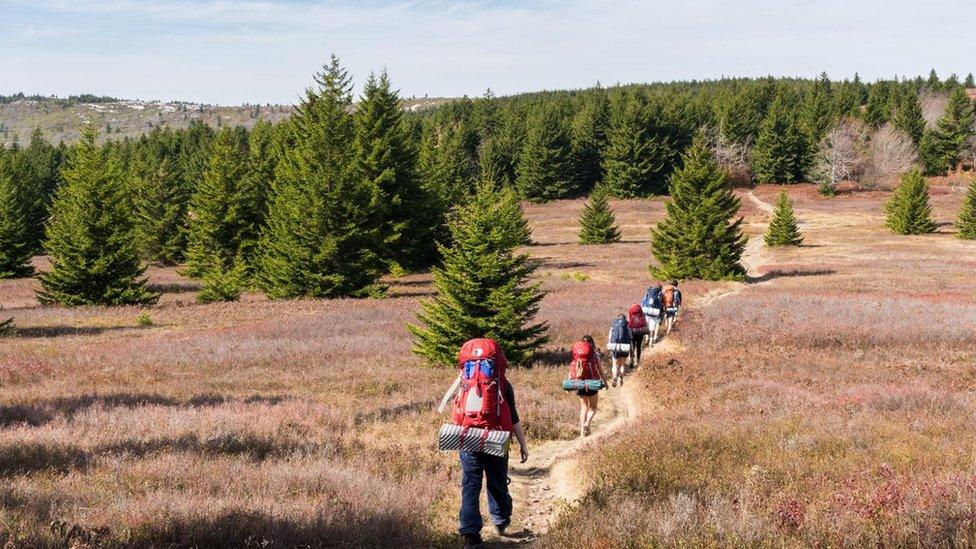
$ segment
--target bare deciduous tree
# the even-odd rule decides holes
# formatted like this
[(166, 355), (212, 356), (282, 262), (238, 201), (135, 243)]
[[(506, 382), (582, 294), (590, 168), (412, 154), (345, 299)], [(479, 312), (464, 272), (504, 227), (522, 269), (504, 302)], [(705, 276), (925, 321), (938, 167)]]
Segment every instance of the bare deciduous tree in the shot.
[(895, 181), (899, 175), (909, 171), (918, 161), (918, 151), (911, 138), (908, 134), (895, 128), (890, 124), (885, 124), (871, 135), (863, 182), (871, 187), (887, 186)]
[(733, 182), (739, 184), (746, 184), (751, 182), (752, 174), (749, 160), (751, 148), (751, 139), (746, 143), (738, 143), (728, 139), (718, 130), (711, 132), (712, 152), (717, 163), (728, 172)]
[(821, 142), (815, 158), (812, 173), (814, 179), (820, 183), (822, 194), (830, 195), (834, 194), (836, 186), (839, 182), (846, 180), (857, 180), (863, 171), (867, 147), (867, 129), (861, 121), (851, 118), (846, 118), (829, 131)]
[(925, 92), (919, 98), (923, 116), (926, 123), (926, 130), (935, 127), (937, 121), (943, 116), (948, 100), (948, 95), (943, 93)]

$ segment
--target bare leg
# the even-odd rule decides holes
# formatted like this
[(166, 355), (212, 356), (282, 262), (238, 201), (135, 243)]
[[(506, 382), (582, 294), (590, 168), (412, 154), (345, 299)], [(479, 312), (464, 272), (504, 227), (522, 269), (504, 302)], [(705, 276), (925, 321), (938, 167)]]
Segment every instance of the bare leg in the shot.
[(580, 437), (584, 436), (585, 431), (587, 423), (588, 403), (588, 397), (584, 396), (580, 396)]
[(584, 432), (589, 435), (591, 424), (594, 418), (597, 411), (598, 399), (598, 394), (587, 398), (588, 410), (584, 427)]

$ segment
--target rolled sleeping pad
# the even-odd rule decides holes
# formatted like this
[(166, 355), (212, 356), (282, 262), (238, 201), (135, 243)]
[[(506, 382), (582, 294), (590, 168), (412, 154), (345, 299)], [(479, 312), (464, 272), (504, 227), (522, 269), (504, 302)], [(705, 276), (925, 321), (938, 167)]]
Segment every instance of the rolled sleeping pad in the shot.
[(646, 317), (659, 317), (661, 313), (661, 309), (659, 308), (646, 307), (642, 307), (642, 311)]
[(614, 343), (608, 342), (607, 347), (608, 351), (613, 352), (629, 353), (631, 349), (631, 344), (627, 343)]
[(666, 312), (670, 315), (675, 315), (678, 311), (678, 307), (670, 307), (666, 309)]
[(590, 391), (598, 391), (604, 388), (603, 381), (598, 379), (583, 380), (567, 379), (563, 381), (562, 386), (564, 390), (569, 391), (587, 390)]
[(450, 424), (445, 424), (440, 429), (438, 435), (438, 449), (442, 451), (461, 451), (482, 452), (486, 454), (501, 457), (508, 455), (511, 441), (511, 433), (507, 431), (494, 431), (471, 427), (466, 429), (462, 426)]

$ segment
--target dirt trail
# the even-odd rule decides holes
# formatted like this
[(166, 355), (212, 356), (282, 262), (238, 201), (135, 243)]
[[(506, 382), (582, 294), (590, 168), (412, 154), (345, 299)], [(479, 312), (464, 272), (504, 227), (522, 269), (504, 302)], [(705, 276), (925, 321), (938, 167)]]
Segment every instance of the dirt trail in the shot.
[(764, 201), (755, 195), (753, 191), (751, 190), (746, 193), (747, 198), (757, 206), (761, 210), (772, 215), (776, 209), (773, 205), (769, 203)]
[[(486, 529), (486, 542), (498, 546), (516, 546), (530, 544), (547, 531), (563, 509), (576, 505), (585, 492), (578, 473), (580, 450), (613, 435), (638, 413), (638, 406), (647, 408), (649, 398), (645, 395), (638, 401), (631, 392), (637, 381), (632, 379), (621, 388), (612, 388), (601, 393), (600, 408), (592, 426), (592, 433), (589, 437), (548, 441), (541, 444), (530, 444), (530, 458), (524, 465), (513, 462), (510, 467), (511, 491), (516, 506), (509, 538), (499, 539)], [(765, 262), (765, 249), (762, 234), (749, 238), (741, 260), (749, 275), (756, 276), (756, 269)], [(733, 282), (729, 287), (721, 288), (693, 300), (690, 305), (696, 308), (702, 308), (742, 290), (747, 285)], [(647, 367), (656, 355), (678, 351), (678, 342), (665, 338), (644, 352), (643, 366)], [(750, 191), (747, 195), (761, 210), (772, 213), (773, 206), (761, 200)]]

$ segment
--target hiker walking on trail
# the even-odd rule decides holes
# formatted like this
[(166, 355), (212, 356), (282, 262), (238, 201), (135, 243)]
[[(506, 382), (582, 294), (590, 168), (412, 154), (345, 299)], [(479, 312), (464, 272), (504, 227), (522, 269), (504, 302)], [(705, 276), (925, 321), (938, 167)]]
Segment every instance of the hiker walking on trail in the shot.
[(628, 310), (628, 326), (630, 329), (633, 337), (628, 364), (628, 368), (633, 368), (640, 364), (641, 360), (641, 353), (645, 338), (649, 333), (649, 329), (648, 324), (641, 308), (640, 304), (633, 304)]
[(665, 334), (670, 334), (675, 322), (679, 310), (681, 305), (681, 301), (682, 297), (679, 289), (677, 280), (672, 280), (668, 288), (664, 289), (662, 293), (662, 304), (664, 308), (666, 330)]
[[(486, 434), (490, 431), (507, 431), (514, 434), (520, 446), (521, 463), (525, 463), (528, 458), (528, 449), (516, 407), (514, 391), (504, 374), (508, 363), (501, 347), (492, 339), (473, 339), (463, 345), (459, 353), (459, 388), (454, 400), (453, 415), (454, 423), (463, 427), (484, 429)], [(499, 535), (503, 535), (510, 523), (513, 505), (508, 489), (508, 456), (495, 456), (484, 452), (460, 451), (460, 461), (462, 473), (459, 519), (459, 534), (463, 537), (464, 547), (480, 547), (483, 524), (480, 509), (480, 497), (483, 477), (487, 486), (487, 498), (491, 519)]]
[(657, 339), (659, 327), (663, 317), (663, 310), (662, 297), (663, 289), (662, 284), (658, 283), (648, 288), (640, 304), (645, 316), (649, 329), (649, 345), (653, 346)]
[(630, 355), (630, 351), (633, 344), (634, 339), (628, 324), (626, 315), (620, 314), (613, 322), (608, 337), (608, 343), (607, 348), (610, 353), (612, 362), (612, 372), (613, 378), (610, 386), (616, 387), (623, 384), (626, 362)]
[[(598, 350), (591, 336), (585, 335), (580, 341), (574, 344), (572, 349), (573, 359), (570, 368), (570, 379), (583, 381), (590, 380), (601, 380), (605, 387), (608, 382), (602, 369)], [(580, 400), (580, 438), (590, 435), (590, 427), (597, 411), (599, 389), (585, 387), (575, 390)]]

